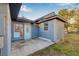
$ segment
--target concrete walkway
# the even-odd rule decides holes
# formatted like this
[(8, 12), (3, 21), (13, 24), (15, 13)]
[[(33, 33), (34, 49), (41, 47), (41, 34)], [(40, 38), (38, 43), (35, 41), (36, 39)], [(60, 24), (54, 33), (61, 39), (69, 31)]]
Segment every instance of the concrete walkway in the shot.
[(21, 41), (14, 42), (12, 43), (12, 47), (11, 56), (24, 56), (29, 55), (39, 50), (49, 46), (49, 45), (54, 44), (53, 42), (49, 42), (41, 39), (35, 38), (37, 39), (32, 39), (28, 41), (21, 40)]

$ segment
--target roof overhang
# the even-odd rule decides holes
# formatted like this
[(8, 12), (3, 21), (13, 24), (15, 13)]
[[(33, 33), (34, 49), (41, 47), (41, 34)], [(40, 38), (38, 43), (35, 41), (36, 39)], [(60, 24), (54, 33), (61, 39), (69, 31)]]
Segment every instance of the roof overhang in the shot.
[(61, 16), (57, 15), (56, 15), (52, 13), (49, 14), (40, 18), (35, 21), (35, 23), (39, 24), (40, 23), (41, 23), (52, 20), (56, 19), (63, 22), (67, 22), (63, 20), (65, 19)]
[(40, 20), (35, 22), (37, 24), (38, 24), (49, 21), (56, 19), (65, 23), (65, 21), (60, 18), (55, 16), (56, 17), (46, 18), (45, 20), (41, 20), (40, 22)]
[(19, 13), (19, 11), (21, 7), (22, 3), (9, 3), (10, 9), (11, 19), (13, 20), (17, 18)]
[(21, 18), (23, 17), (19, 18), (18, 16), (17, 20), (15, 19), (12, 21), (16, 22), (27, 23), (33, 23), (33, 21), (29, 19), (24, 18), (26, 19)]

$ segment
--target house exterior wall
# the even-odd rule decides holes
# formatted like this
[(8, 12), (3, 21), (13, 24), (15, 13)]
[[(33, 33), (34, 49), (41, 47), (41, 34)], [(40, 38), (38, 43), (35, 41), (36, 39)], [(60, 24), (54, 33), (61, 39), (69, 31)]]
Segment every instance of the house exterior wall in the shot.
[[(3, 48), (1, 50), (1, 55), (5, 56), (10, 55), (11, 47), (11, 20), (10, 13), (9, 4), (0, 4), (0, 22), (2, 22), (2, 24), (0, 24), (0, 35), (4, 35), (2, 36), (3, 38)], [(3, 33), (2, 34), (2, 32), (3, 32)]]
[[(12, 25), (12, 28), (13, 28), (12, 30), (13, 31), (12, 36), (14, 39), (11, 40), (18, 40), (24, 38), (26, 41), (27, 39), (25, 39), (27, 37), (26, 35), (28, 34), (28, 37), (30, 36), (30, 40), (31, 38), (41, 37), (41, 38), (44, 38), (47, 39), (48, 41), (57, 41), (64, 38), (64, 22), (62, 22), (63, 21), (57, 20), (57, 19), (54, 19), (55, 20), (47, 21), (48, 22), (48, 30), (44, 30), (44, 22), (39, 24), (39, 27), (36, 26), (36, 24), (30, 24), (30, 23), (19, 23), (17, 22), (17, 24), (22, 24), (23, 25), (23, 32), (25, 33), (24, 30), (25, 27), (24, 26), (28, 24), (30, 25), (30, 31), (29, 34), (27, 32), (26, 35), (24, 34), (23, 37), (21, 37), (19, 36), (18, 38), (17, 37), (14, 37), (14, 35), (17, 36), (18, 34), (15, 33), (14, 30), (13, 30), (14, 28), (13, 27), (15, 26)], [(16, 35), (15, 34), (16, 34)]]
[(48, 30), (46, 32), (44, 29), (44, 22), (39, 24), (39, 32), (38, 30), (39, 37), (45, 38), (45, 39), (49, 41), (49, 40), (52, 41), (56, 42), (59, 41), (59, 40), (64, 38), (64, 22), (60, 21), (61, 20), (53, 19), (55, 20), (47, 21), (48, 23)]
[(48, 30), (46, 32), (44, 29), (44, 23), (40, 23), (39, 26), (39, 37), (45, 38), (51, 41), (53, 41), (54, 37), (54, 20), (50, 20), (52, 21), (47, 21), (48, 23)]
[[(12, 22), (12, 41), (20, 40), (25, 39), (23, 40), (28, 40), (28, 38), (31, 39), (32, 37), (33, 35), (34, 37), (34, 33), (32, 36), (32, 29), (33, 31), (32, 27), (33, 28), (31, 24), (29, 23), (16, 22)], [(14, 24), (22, 25), (23, 26), (22, 31), (23, 29), (23, 36), (21, 37), (19, 32), (15, 32), (15, 28)], [(30, 32), (27, 32), (27, 25), (28, 27), (28, 31)], [(35, 31), (35, 30), (34, 29), (34, 31)]]
[(59, 41), (59, 40), (64, 38), (64, 22), (62, 22), (59, 20), (55, 19), (54, 22), (54, 41)]
[[(20, 25), (23, 27), (24, 27), (23, 23), (19, 22), (12, 22), (12, 41), (19, 40), (23, 39), (23, 35), (21, 38), (20, 33), (21, 32), (15, 32), (15, 24)], [(22, 27), (22, 33), (24, 29)]]
[(36, 25), (35, 27), (35, 24), (32, 24), (31, 29), (32, 35), (31, 33), (32, 38), (34, 38), (38, 37), (38, 33), (39, 35), (38, 30), (39, 29)]
[[(25, 37), (21, 37), (19, 36), (20, 34), (15, 32), (14, 23), (18, 24), (22, 24), (23, 26), (23, 34), (24, 32), (25, 25), (29, 24), (27, 23), (16, 22), (12, 22), (12, 41), (20, 40), (22, 38), (26, 40), (28, 40), (24, 38), (26, 38), (26, 35), (22, 35)], [(29, 39), (38, 37), (38, 33), (39, 35), (38, 30), (39, 28), (35, 26), (37, 25), (34, 24), (30, 24), (29, 22), (30, 29), (29, 29), (30, 31), (29, 35), (32, 37)], [(17, 38), (17, 36), (18, 36), (18, 37)]]

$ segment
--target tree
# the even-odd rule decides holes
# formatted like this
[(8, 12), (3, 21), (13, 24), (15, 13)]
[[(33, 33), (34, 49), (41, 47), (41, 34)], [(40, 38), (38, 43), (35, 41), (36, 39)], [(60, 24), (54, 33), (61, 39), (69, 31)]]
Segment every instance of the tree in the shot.
[(64, 21), (68, 22), (64, 24), (66, 25), (65, 26), (67, 33), (69, 32), (68, 29), (69, 24), (68, 21), (70, 18), (70, 14), (68, 10), (67, 9), (63, 9), (59, 11), (58, 14), (63, 17)]
[(75, 21), (72, 26), (75, 28), (77, 28), (78, 32), (79, 30), (79, 9), (73, 9), (74, 16), (73, 14), (73, 16)]
[(69, 12), (68, 11), (67, 9), (63, 9), (59, 11), (58, 14), (63, 17), (65, 21), (67, 21)]
[(78, 15), (74, 15), (76, 16), (74, 17), (75, 19), (74, 25), (73, 26), (78, 29), (79, 32), (79, 16)]
[[(79, 9), (71, 9), (69, 10), (67, 9), (63, 9), (59, 11), (58, 14), (64, 18), (64, 20), (68, 23), (65, 23), (65, 27), (67, 31), (68, 32), (69, 32), (68, 28), (72, 27), (72, 29), (73, 29), (77, 28), (79, 32)], [(75, 20), (70, 20), (73, 18)], [(72, 23), (70, 22), (75, 21)]]

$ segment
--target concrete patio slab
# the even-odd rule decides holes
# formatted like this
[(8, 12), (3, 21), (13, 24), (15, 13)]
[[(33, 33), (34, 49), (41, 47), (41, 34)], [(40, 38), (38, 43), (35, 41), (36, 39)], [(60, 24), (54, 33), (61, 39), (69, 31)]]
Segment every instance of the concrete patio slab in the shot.
[(12, 43), (12, 47), (11, 56), (26, 56), (31, 54), (41, 49), (48, 47), (50, 45), (55, 44), (53, 42), (49, 42), (41, 39), (35, 38), (37, 39), (32, 39), (27, 41), (23, 40), (14, 42)]

